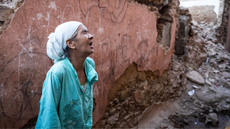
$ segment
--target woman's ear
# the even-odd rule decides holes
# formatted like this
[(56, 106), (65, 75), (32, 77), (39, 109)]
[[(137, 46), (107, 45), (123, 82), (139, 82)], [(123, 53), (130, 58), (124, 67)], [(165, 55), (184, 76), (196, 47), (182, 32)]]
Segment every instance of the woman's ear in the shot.
[(67, 41), (66, 39), (66, 43), (69, 48), (74, 49), (76, 48), (74, 42), (72, 40), (68, 39)]

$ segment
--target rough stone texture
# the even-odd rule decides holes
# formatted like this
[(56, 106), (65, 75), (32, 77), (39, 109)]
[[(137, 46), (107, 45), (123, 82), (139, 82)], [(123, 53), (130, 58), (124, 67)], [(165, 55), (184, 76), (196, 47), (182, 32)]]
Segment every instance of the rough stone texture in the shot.
[(15, 13), (20, 6), (21, 8), (22, 3), (23, 5), (24, 0), (12, 0), (14, 1), (8, 0), (3, 0), (1, 1), (0, 2), (0, 33), (1, 35), (2, 31), (9, 27), (11, 21), (14, 16)]
[[(141, 123), (145, 123), (145, 119), (151, 118), (151, 116), (145, 111), (150, 110), (155, 110), (152, 112), (156, 112), (154, 106), (158, 104), (164, 103), (170, 99), (176, 99), (181, 94), (184, 89), (183, 87), (186, 83), (186, 79), (184, 71), (184, 66), (181, 65), (177, 60), (173, 60), (169, 67), (169, 71), (164, 72), (163, 76), (159, 76), (159, 71), (151, 72), (152, 71), (138, 72), (137, 70), (137, 66), (133, 63), (125, 72), (112, 86), (109, 92), (108, 97), (108, 102), (109, 102), (107, 106), (106, 111), (101, 119), (97, 123), (93, 128), (101, 128), (105, 127), (116, 128), (129, 128), (138, 127), (142, 128), (143, 125), (138, 125)], [(119, 116), (118, 120), (116, 116)]]
[[(157, 103), (163, 102), (166, 100), (175, 98), (181, 95), (183, 89), (182, 85), (187, 81), (183, 72), (180, 72), (183, 70), (183, 66), (174, 67), (175, 71), (165, 71), (162, 77), (159, 70), (153, 72), (151, 71), (139, 72), (138, 65), (132, 64), (119, 79), (117, 79), (110, 89), (108, 95), (107, 105), (106, 110), (103, 116), (97, 123), (94, 127), (97, 128), (109, 127), (110, 128), (130, 128), (138, 126), (140, 118), (145, 117), (144, 112), (149, 109), (150, 109), (152, 104)], [(170, 51), (171, 46), (172, 44), (167, 43), (168, 38), (172, 33), (167, 31), (170, 27), (169, 25), (173, 23), (171, 16), (176, 15), (173, 12), (172, 7), (179, 1), (170, 1), (171, 4), (165, 5), (158, 11), (160, 12), (157, 26), (158, 34), (157, 38), (158, 44), (162, 46), (166, 51)], [(115, 113), (119, 113), (119, 119), (114, 118)], [(113, 117), (116, 122), (110, 122)], [(174, 64), (173, 61), (173, 65), (170, 65), (169, 69), (171, 69)], [(179, 64), (176, 60), (175, 64)], [(176, 5), (175, 9), (179, 8)], [(153, 6), (149, 9), (152, 10)], [(113, 111), (115, 107), (115, 111)]]
[(216, 113), (212, 113), (208, 114), (208, 116), (206, 118), (205, 124), (206, 123), (207, 125), (210, 121), (213, 125), (213, 126), (217, 126), (218, 124), (218, 117)]
[(202, 76), (196, 71), (191, 71), (186, 74), (188, 79), (196, 83), (203, 85), (204, 84), (204, 80)]
[(4, 22), (8, 19), (9, 15), (11, 15), (12, 14), (14, 10), (6, 6), (0, 5), (0, 21), (3, 22)]
[[(93, 115), (93, 120), (95, 124), (103, 115), (106, 110), (107, 102), (107, 96), (113, 83), (124, 73), (125, 69), (134, 62), (137, 66), (137, 71), (158, 71), (158, 76), (163, 75), (164, 70), (168, 68), (174, 50), (177, 21), (177, 15), (174, 8), (178, 6), (178, 1), (163, 2), (163, 4), (171, 4), (174, 6), (170, 6), (158, 13), (158, 8), (152, 7), (151, 8), (134, 3), (130, 3), (125, 0), (115, 1), (99, 0), (78, 0), (74, 1), (70, 0), (63, 1), (59, 0), (54, 1), (48, 0), (26, 0), (21, 8), (17, 10), (15, 17), (12, 20), (10, 25), (2, 34), (0, 38), (1, 45), (0, 48), (0, 83), (1, 87), (0, 110), (0, 128), (6, 127), (10, 128), (15, 127), (21, 127), (31, 119), (37, 116), (39, 109), (39, 102), (42, 86), (46, 73), (53, 64), (46, 54), (46, 47), (47, 37), (50, 32), (54, 31), (55, 27), (61, 23), (72, 20), (77, 20), (83, 22), (94, 36), (94, 44), (95, 52), (91, 57), (94, 59), (99, 76), (99, 81), (94, 86), (95, 107)], [(169, 32), (162, 35), (162, 39), (167, 38), (167, 43), (161, 40), (156, 41), (159, 31), (157, 27), (160, 23), (158, 18), (167, 23), (166, 28)], [(139, 91), (135, 94), (137, 102), (144, 100), (144, 94)], [(122, 92), (122, 99), (127, 98), (130, 92), (128, 89)], [(146, 81), (138, 86), (140, 88), (150, 87)], [(163, 93), (161, 85), (156, 86), (156, 92)], [(129, 115), (125, 115), (125, 119), (131, 123), (136, 121), (129, 118)], [(172, 87), (170, 92), (171, 94), (178, 85), (176, 81), (174, 86)], [(161, 1), (155, 5), (161, 7)], [(147, 100), (142, 105), (149, 105)], [(140, 112), (144, 109), (140, 105)], [(162, 81), (164, 84), (168, 81)]]
[(220, 0), (219, 11), (218, 17), (217, 26), (220, 27), (222, 23), (224, 11), (224, 6), (225, 8), (224, 4), (225, 6), (225, 0)]
[[(230, 22), (230, 18), (229, 16), (228, 27), (228, 31), (227, 40), (224, 46), (225, 46), (226, 49), (229, 53), (230, 51), (230, 24), (229, 20)], [(230, 11), (229, 9), (229, 13), (230, 15)]]
[[(205, 35), (207, 30), (212, 31), (213, 26), (206, 24), (191, 24), (194, 32), (192, 36), (189, 36), (188, 41), (186, 45), (187, 51), (183, 56), (173, 56), (173, 58), (179, 59), (179, 62), (172, 65), (173, 70), (178, 71), (176, 70), (182, 66), (185, 66), (186, 71), (190, 71), (194, 70), (199, 72), (204, 79), (207, 80), (212, 81), (212, 83), (202, 85), (202, 86), (188, 80), (187, 83), (182, 85), (186, 87), (186, 90), (182, 92), (182, 96), (175, 100), (164, 102), (155, 103), (149, 108), (145, 112), (143, 116), (141, 121), (138, 121), (138, 128), (149, 128), (160, 129), (165, 128), (172, 129), (177, 128), (175, 129), (181, 128), (188, 129), (192, 128), (196, 129), (201, 128), (224, 128), (229, 125), (229, 122), (230, 88), (223, 86), (225, 82), (230, 82), (229, 75), (230, 71), (229, 66), (229, 61), (230, 53), (227, 52), (222, 45), (215, 42), (211, 40), (207, 40)], [(191, 96), (187, 94), (190, 91), (194, 91), (194, 95)], [(206, 119), (208, 119), (208, 123), (206, 123)]]
[[(218, 26), (217, 34), (219, 43), (224, 44), (222, 45), (226, 44), (228, 32), (228, 27), (229, 17), (229, 13), (230, 1), (228, 0), (224, 0), (224, 7), (223, 11), (222, 20), (220, 26)], [(220, 21), (219, 19), (218, 21)]]
[(191, 20), (191, 15), (189, 13), (188, 9), (183, 8), (179, 8), (178, 11), (179, 15), (180, 13), (179, 20), (180, 26), (178, 32), (177, 39), (176, 37), (175, 50), (175, 54), (180, 55), (184, 54), (185, 50), (185, 48), (188, 36), (190, 35), (188, 35), (190, 28), (190, 23), (192, 19)]
[(166, 2), (169, 0), (134, 0), (136, 1), (143, 4), (147, 5), (151, 5), (159, 7), (165, 4), (169, 4)]

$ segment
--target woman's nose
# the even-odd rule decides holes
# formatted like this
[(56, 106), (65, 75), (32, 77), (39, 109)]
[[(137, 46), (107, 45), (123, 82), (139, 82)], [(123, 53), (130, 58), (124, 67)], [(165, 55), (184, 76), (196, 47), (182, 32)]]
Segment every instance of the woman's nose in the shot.
[(91, 34), (89, 34), (89, 39), (93, 39), (95, 37)]

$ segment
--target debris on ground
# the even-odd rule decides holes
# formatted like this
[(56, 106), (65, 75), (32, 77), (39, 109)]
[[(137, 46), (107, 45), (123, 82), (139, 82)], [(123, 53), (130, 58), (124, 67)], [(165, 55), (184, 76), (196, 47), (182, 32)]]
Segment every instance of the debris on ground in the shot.
[[(187, 89), (187, 94), (182, 95), (179, 100), (181, 105), (181, 107), (176, 110), (178, 112), (169, 116), (169, 119), (160, 122), (165, 122), (170, 123), (163, 128), (166, 128), (224, 128), (228, 128), (229, 124), (230, 116), (230, 75), (230, 54), (225, 50), (224, 46), (217, 42), (217, 37), (215, 36), (217, 27), (212, 25), (213, 24), (202, 23), (198, 25), (194, 20), (191, 27), (193, 29), (191, 30), (192, 36), (190, 36), (189, 41), (186, 47), (188, 52), (183, 56), (179, 57), (185, 64), (187, 73), (186, 74), (188, 80), (186, 85)], [(162, 129), (161, 123), (157, 127)]]
[(154, 128), (158, 129), (185, 128), (226, 128), (226, 129), (230, 127), (230, 59), (230, 54), (225, 49), (223, 45), (218, 42), (218, 37), (216, 36), (217, 30), (217, 26), (212, 23), (208, 23), (202, 22), (198, 24), (196, 21), (192, 21), (190, 30), (188, 40), (185, 47), (185, 55), (174, 55), (172, 60), (178, 62), (172, 64), (172, 70), (176, 70), (180, 66), (185, 66), (185, 73), (187, 80), (183, 86), (187, 88), (178, 99), (172, 102), (168, 103), (166, 102), (161, 104), (157, 109), (163, 109), (164, 111), (154, 109), (151, 111), (146, 112), (152, 115), (151, 117), (140, 121), (138, 128)]

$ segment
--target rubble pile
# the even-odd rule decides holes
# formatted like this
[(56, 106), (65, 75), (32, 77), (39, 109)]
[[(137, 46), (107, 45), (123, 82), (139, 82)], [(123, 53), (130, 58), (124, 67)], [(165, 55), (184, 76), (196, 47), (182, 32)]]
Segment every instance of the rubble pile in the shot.
[(217, 86), (225, 85), (224, 84), (224, 83), (229, 81), (228, 75), (230, 75), (228, 72), (230, 72), (229, 67), (230, 69), (230, 55), (220, 43), (218, 43), (217, 38), (215, 35), (217, 30), (217, 27), (212, 25), (213, 24), (202, 24), (198, 25), (193, 20), (193, 27), (192, 25), (193, 32), (192, 32), (194, 36), (189, 38), (189, 42), (187, 45), (187, 49), (188, 51), (185, 58), (185, 65), (187, 66), (188, 70), (196, 69), (198, 73), (200, 73), (204, 79), (205, 83), (210, 85), (213, 83)]
[[(152, 71), (137, 71), (138, 64), (133, 63), (113, 84), (110, 89), (108, 94), (107, 101), (107, 105), (106, 110), (102, 118), (96, 123), (95, 128), (130, 128), (138, 126), (138, 121), (142, 118), (145, 111), (151, 109), (154, 103), (163, 103), (170, 99), (177, 99), (182, 93), (185, 87), (181, 86), (186, 84), (185, 68), (182, 63), (175, 60), (171, 62), (169, 66), (169, 70), (165, 70), (162, 76), (160, 76), (160, 70)], [(179, 6), (178, 0), (174, 0), (167, 2), (161, 0), (157, 2), (152, 0), (146, 1), (143, 3), (140, 1), (136, 0), (132, 2), (137, 2), (143, 4), (143, 6), (147, 6), (150, 11), (156, 10), (153, 12), (158, 16), (157, 23), (157, 32), (158, 30), (157, 41), (159, 45), (167, 52), (171, 46), (171, 31), (174, 15), (177, 19), (178, 14), (172, 13), (176, 11)]]
[(146, 116), (143, 116), (144, 112), (150, 108), (152, 108), (151, 105), (158, 103), (163, 103), (170, 99), (175, 99), (179, 97), (185, 89), (181, 86), (186, 84), (185, 69), (183, 65), (177, 61), (173, 61), (169, 66), (170, 70), (165, 72), (161, 78), (158, 72), (144, 71), (146, 72), (138, 72), (135, 64), (132, 64), (118, 80), (113, 85), (109, 93), (108, 101), (108, 105), (105, 113), (101, 120), (95, 125), (95, 128), (99, 128), (103, 127), (108, 128), (130, 128), (138, 126), (138, 120)]
[(186, 62), (184, 62), (189, 69), (189, 67), (192, 68), (197, 69), (201, 66), (203, 62), (205, 62), (208, 56), (208, 52), (210, 48), (208, 44), (218, 44), (217, 35), (216, 37), (217, 26), (213, 25), (213, 23), (209, 23), (201, 22), (199, 25), (196, 21), (192, 21), (191, 24), (192, 25), (190, 30), (189, 33), (189, 37), (187, 41), (186, 48), (186, 52), (184, 56), (183, 56), (185, 60), (184, 61)]
[[(103, 127), (108, 128), (160, 128), (201, 128), (226, 127), (229, 121), (230, 109), (230, 55), (218, 41), (218, 37), (217, 33), (218, 27), (212, 23), (214, 22), (208, 23), (202, 21), (198, 24), (195, 20), (187, 24), (188, 32), (183, 31), (188, 34), (187, 43), (183, 43), (185, 50), (184, 55), (174, 55), (168, 70), (164, 72), (163, 76), (159, 78), (157, 71), (153, 72), (148, 71), (142, 72), (137, 71), (134, 63), (116, 82), (111, 88), (108, 99), (108, 105), (105, 113), (101, 120), (94, 126), (97, 128)], [(185, 14), (185, 20), (191, 21), (190, 16)], [(185, 9), (180, 9), (179, 12), (189, 12)], [(146, 117), (149, 112), (150, 116)]]
[[(186, 76), (188, 80), (186, 84), (186, 92), (183, 93), (178, 102), (173, 102), (179, 104), (180, 106), (176, 111), (176, 113), (174, 113), (160, 122), (160, 124), (156, 127), (161, 128), (224, 128), (228, 126), (230, 111), (230, 55), (221, 44), (217, 42), (217, 37), (215, 36), (217, 27), (207, 23), (202, 23), (198, 25), (194, 20), (192, 23), (192, 30), (190, 30), (190, 37), (186, 47), (187, 52), (184, 56), (176, 57), (183, 61), (186, 68)], [(162, 125), (163, 123), (168, 123)]]

